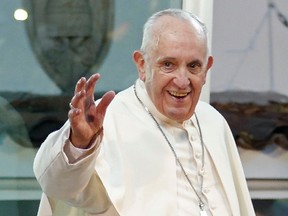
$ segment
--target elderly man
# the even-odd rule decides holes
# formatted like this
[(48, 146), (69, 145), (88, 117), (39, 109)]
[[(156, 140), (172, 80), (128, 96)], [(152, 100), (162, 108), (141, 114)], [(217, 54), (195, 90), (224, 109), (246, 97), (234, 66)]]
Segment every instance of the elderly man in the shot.
[(81, 78), (76, 85), (75, 92), (70, 104), (69, 119), (61, 129), (49, 135), (39, 150), (34, 163), (35, 174), (44, 192), (38, 215), (80, 215), (173, 216), (177, 215), (251, 216), (255, 216), (237, 150), (230, 129), (223, 117), (209, 105), (199, 100), (202, 87), (205, 83), (207, 73), (213, 63), (213, 59), (210, 55), (207, 44), (207, 33), (205, 25), (190, 13), (177, 9), (168, 9), (154, 14), (145, 24), (141, 49), (134, 52), (134, 60), (138, 70), (139, 78), (133, 86), (115, 95), (113, 91), (106, 93), (100, 101), (93, 102), (94, 88), (100, 76), (96, 74), (87, 79)]

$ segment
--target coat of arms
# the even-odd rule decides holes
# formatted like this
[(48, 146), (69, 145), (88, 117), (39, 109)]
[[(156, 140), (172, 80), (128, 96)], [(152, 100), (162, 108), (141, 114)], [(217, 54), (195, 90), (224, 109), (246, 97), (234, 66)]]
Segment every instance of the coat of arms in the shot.
[[(45, 72), (51, 79), (63, 92), (59, 95), (40, 95), (29, 93), (23, 98), (23, 94), (13, 95), (13, 97), (7, 96), (7, 100), (12, 106), (8, 109), (6, 119), (11, 122), (12, 111), (19, 112), (19, 118), (15, 119), (12, 124), (4, 125), (8, 134), (20, 145), (30, 147), (39, 147), (49, 133), (60, 128), (67, 119), (67, 111), (69, 102), (74, 91), (74, 87), (78, 79), (83, 76), (88, 76), (100, 66), (108, 51), (110, 45), (114, 14), (114, 0), (23, 0), (23, 6), (27, 11), (29, 15), (26, 25), (29, 40), (35, 56)], [(24, 132), (19, 134), (19, 128), (23, 129)], [(15, 130), (15, 125), (19, 126)]]
[(34, 53), (47, 74), (63, 92), (71, 92), (77, 80), (83, 76), (90, 75), (92, 67), (99, 67), (107, 53), (110, 43), (109, 33), (111, 33), (113, 23), (114, 5), (114, 0), (24, 0), (24, 5), (27, 7), (30, 17), (27, 23), (27, 29)]

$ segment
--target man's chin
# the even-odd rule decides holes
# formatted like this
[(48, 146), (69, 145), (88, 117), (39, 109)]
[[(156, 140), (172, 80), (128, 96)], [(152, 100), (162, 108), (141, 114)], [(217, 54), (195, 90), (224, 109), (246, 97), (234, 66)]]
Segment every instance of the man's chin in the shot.
[(175, 111), (177, 112), (170, 111), (168, 114), (168, 116), (166, 115), (169, 119), (179, 122), (182, 122), (189, 119), (192, 116), (193, 112), (190, 116), (187, 112), (179, 112), (179, 110)]

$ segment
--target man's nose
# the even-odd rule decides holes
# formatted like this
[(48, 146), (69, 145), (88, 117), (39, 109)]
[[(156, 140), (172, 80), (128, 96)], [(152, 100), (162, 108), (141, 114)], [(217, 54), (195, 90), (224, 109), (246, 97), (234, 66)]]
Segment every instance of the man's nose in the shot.
[(178, 70), (174, 77), (173, 81), (178, 87), (184, 89), (182, 88), (187, 88), (188, 85), (189, 87), (190, 81), (188, 76), (188, 72), (183, 69), (179, 70)]

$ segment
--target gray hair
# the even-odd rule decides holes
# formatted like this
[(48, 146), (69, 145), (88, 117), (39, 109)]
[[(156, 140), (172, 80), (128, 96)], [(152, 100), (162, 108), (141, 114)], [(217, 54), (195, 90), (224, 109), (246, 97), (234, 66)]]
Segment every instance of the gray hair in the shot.
[[(143, 36), (142, 41), (141, 48), (140, 48), (142, 52), (146, 53), (149, 45), (151, 42), (153, 37), (152, 32), (153, 26), (158, 19), (163, 16), (170, 16), (184, 20), (188, 21), (193, 25), (197, 26), (196, 25), (200, 26), (200, 32), (203, 36), (207, 44), (208, 33), (206, 25), (196, 16), (191, 13), (190, 12), (179, 9), (167, 9), (158, 12), (154, 14), (148, 19), (144, 25), (143, 30)], [(207, 46), (207, 50), (209, 53), (208, 48), (208, 44)]]

